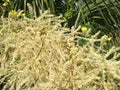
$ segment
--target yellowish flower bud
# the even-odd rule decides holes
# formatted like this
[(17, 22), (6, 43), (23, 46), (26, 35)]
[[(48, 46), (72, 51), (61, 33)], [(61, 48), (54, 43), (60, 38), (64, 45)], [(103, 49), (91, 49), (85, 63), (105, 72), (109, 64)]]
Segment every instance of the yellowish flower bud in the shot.
[(9, 17), (17, 17), (17, 13), (18, 14), (16, 10), (12, 10), (9, 15), (11, 16)]
[(87, 27), (82, 27), (81, 30), (84, 35), (87, 31)]
[(108, 40), (109, 41), (113, 38), (110, 37), (106, 39)]
[(111, 37), (109, 37), (106, 35), (102, 37), (102, 43), (103, 45), (107, 45), (107, 41), (109, 41), (113, 38)]
[(10, 2), (10, 0), (6, 0), (6, 2)]
[(24, 17), (25, 17), (25, 13), (22, 13), (21, 16)]
[(2, 6), (7, 6), (9, 4), (6, 2), (2, 4), (4, 5)]
[(103, 38), (107, 41), (109, 41), (113, 38), (112, 37), (108, 37), (107, 35)]

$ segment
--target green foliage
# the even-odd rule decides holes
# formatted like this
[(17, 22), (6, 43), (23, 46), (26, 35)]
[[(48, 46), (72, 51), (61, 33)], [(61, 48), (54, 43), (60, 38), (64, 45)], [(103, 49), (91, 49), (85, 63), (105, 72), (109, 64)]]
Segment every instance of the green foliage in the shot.
[(81, 47), (82, 46), (86, 45), (87, 41), (83, 39), (82, 39), (78, 41), (78, 43)]
[(20, 63), (21, 57), (20, 55), (19, 55), (15, 57), (15, 63)]
[(2, 0), (0, 3), (0, 17), (2, 15), (6, 17), (7, 17), (9, 12), (14, 9), (14, 3), (12, 1), (8, 0)]

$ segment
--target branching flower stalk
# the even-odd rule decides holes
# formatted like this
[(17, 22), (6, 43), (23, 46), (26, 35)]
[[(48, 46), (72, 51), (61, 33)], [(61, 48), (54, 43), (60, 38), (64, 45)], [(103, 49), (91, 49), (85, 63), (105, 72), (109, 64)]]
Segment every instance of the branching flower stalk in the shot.
[[(118, 54), (119, 48), (113, 47), (107, 51), (101, 48), (102, 44), (103, 38), (98, 38), (99, 32), (94, 35), (90, 35), (89, 30), (84, 34), (80, 31), (82, 27), (80, 25), (78, 28), (72, 27), (71, 29), (67, 28), (61, 26), (61, 22), (64, 22), (60, 18), (50, 14), (47, 10), (39, 17), (34, 19), (25, 17), (23, 18), (12, 18), (14, 17), (4, 18), (2, 17), (0, 20), (1, 24), (0, 25), (0, 77), (0, 86), (3, 85), (1, 90), (39, 90), (37, 89), (44, 90), (79, 90), (77, 89), (84, 90), (110, 90), (119, 89), (120, 85), (119, 86), (120, 80), (120, 63), (118, 58), (120, 54)], [(79, 46), (79, 40), (87, 41), (81, 45), (83, 46)], [(114, 55), (108, 60), (107, 58), (112, 54)]]

